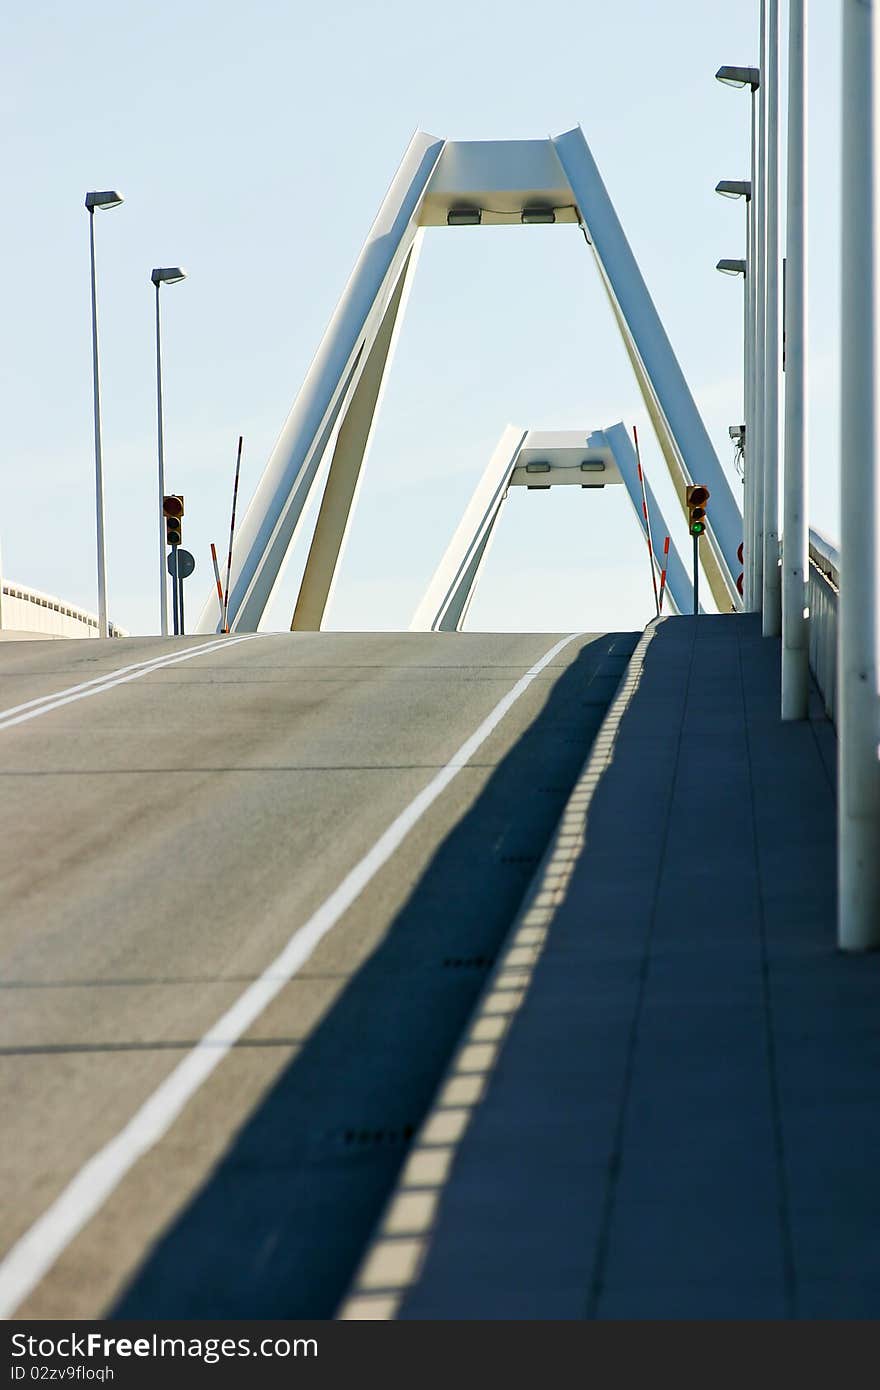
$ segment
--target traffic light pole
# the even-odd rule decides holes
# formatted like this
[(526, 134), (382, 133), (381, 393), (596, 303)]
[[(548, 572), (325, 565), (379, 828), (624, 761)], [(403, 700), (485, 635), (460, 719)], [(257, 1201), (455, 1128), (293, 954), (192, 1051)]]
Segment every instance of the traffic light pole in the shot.
[(175, 543), (171, 548), (172, 560), (172, 584), (173, 606), (173, 628), (175, 636), (179, 635), (179, 590), (178, 565), (178, 547)]
[(698, 616), (699, 612), (699, 538), (698, 534), (693, 534), (693, 612), (694, 616)]
[(184, 575), (180, 572), (179, 559), (179, 552), (175, 551), (176, 556), (177, 582), (179, 593), (178, 604), (179, 602), (179, 631), (180, 635), (185, 635), (184, 604)]

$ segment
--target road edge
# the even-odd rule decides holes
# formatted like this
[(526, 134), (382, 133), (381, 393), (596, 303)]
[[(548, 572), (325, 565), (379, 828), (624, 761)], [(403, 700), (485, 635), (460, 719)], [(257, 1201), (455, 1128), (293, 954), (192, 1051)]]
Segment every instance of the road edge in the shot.
[(641, 681), (648, 648), (664, 618), (651, 619), (631, 656), (544, 853), (501, 946), (498, 955), (423, 1122), (415, 1136), (394, 1189), (368, 1243), (355, 1276), (335, 1315), (337, 1320), (394, 1320), (408, 1290), (417, 1283), (429, 1250), (434, 1217), (472, 1114), (488, 1090), (513, 1021), (526, 998), (558, 906), (562, 903), (585, 841), (587, 820), (595, 791), (611, 762), (618, 732)]

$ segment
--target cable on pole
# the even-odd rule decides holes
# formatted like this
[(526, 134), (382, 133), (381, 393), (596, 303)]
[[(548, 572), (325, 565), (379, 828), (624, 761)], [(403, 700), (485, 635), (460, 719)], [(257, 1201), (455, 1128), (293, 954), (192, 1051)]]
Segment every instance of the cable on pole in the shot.
[(239, 437), (234, 483), (231, 518), (229, 546), (228, 552), (225, 591), (223, 599), (221, 619), (221, 630), (229, 633), (228, 614), (229, 590), (236, 512), (243, 438)]
[(660, 609), (654, 559), (651, 529), (647, 503), (646, 487), (641, 462), (637, 431), (636, 425), (633, 430), (639, 482), (641, 487), (643, 513), (645, 524), (656, 616), (660, 617)]
[(219, 604), (220, 622), (222, 626), (224, 615), (224, 608), (223, 591), (215, 544), (212, 542), (210, 546)]
[(670, 545), (670, 537), (666, 536), (663, 549), (663, 564), (660, 582), (658, 604), (658, 616), (662, 612), (663, 600), (666, 586), (668, 562), (668, 556)]

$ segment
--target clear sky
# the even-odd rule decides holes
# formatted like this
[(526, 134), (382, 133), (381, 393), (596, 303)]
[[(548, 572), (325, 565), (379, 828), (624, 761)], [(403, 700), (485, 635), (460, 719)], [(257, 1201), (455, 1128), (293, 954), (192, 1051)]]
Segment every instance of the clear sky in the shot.
[[(757, 0), (542, 0), (448, 0), (443, 4), (181, 0), (136, 6), (103, 0), (32, 1), (7, 9), (0, 31), (0, 75), (6, 211), (0, 230), (3, 271), (1, 531), (4, 576), (96, 608), (87, 188), (121, 188), (126, 204), (96, 216), (111, 617), (134, 632), (158, 630), (153, 265), (184, 264), (191, 278), (163, 291), (167, 489), (186, 495), (184, 541), (198, 562), (187, 592), (193, 618), (212, 585), (209, 542), (225, 555), (236, 439), (244, 434), (242, 500), (249, 499), (412, 130), (461, 139), (542, 138), (581, 123), (721, 459), (737, 489), (727, 425), (742, 418), (742, 284), (714, 271), (717, 258), (744, 254), (744, 208), (713, 193), (717, 179), (749, 176), (749, 96), (714, 82), (719, 63), (758, 64)], [(575, 227), (429, 230), (328, 624), (335, 628), (405, 628), (503, 425), (596, 429), (619, 420), (639, 424), (646, 469), (682, 545), (685, 530), (588, 250)], [(646, 554), (623, 491), (513, 493), (468, 621), (470, 628), (568, 630), (640, 627), (653, 611)], [(834, 536), (838, 527), (839, 5), (823, 0), (810, 6), (810, 521)], [(267, 625), (288, 627), (303, 555), (293, 557)]]

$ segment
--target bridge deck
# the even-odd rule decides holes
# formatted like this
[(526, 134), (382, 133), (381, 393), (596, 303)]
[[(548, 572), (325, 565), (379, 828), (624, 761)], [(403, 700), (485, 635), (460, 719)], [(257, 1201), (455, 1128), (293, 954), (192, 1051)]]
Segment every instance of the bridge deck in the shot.
[[(880, 1308), (880, 1189), (875, 1178), (880, 1145), (880, 958), (846, 958), (835, 952), (834, 733), (818, 707), (810, 723), (782, 725), (779, 719), (779, 643), (763, 638), (753, 617), (665, 621), (645, 645), (641, 678), (632, 680), (616, 738), (596, 750), (593, 766), (574, 793), (559, 844), (472, 1028), (470, 1051), (464, 1048), (412, 1155), (343, 1316), (430, 1318), (803, 1317), (876, 1316)], [(516, 1009), (516, 978), (542, 912), (550, 927), (523, 1001)], [(503, 1014), (505, 992), (516, 1010), (491, 1069), (478, 1049)], [(566, 845), (578, 848), (570, 876), (564, 867)], [(583, 847), (577, 843), (577, 819), (586, 820)]]

